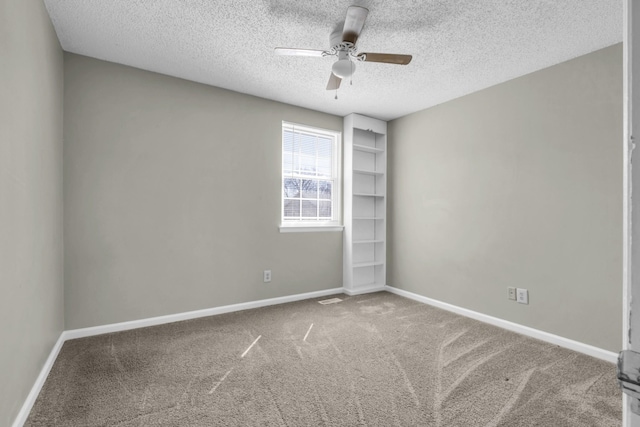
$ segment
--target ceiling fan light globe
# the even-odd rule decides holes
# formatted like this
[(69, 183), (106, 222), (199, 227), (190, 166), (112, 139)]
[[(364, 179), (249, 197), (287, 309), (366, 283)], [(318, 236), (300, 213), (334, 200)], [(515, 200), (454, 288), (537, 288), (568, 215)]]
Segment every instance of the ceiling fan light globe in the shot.
[(352, 75), (355, 70), (355, 64), (351, 60), (347, 59), (340, 59), (333, 64), (332, 69), (333, 74), (342, 79), (348, 78)]

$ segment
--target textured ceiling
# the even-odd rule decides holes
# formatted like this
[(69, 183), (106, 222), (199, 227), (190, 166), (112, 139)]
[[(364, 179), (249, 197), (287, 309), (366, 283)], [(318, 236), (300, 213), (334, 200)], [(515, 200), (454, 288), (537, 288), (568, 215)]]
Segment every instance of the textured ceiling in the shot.
[[(405, 115), (622, 41), (622, 2), (618, 0), (407, 0), (400, 1), (356, 0), (44, 0), (64, 50), (342, 116), (354, 112), (388, 120)], [(344, 81), (335, 101), (335, 93), (325, 90), (334, 58), (295, 57), (275, 56), (274, 47), (329, 49), (329, 33), (344, 20), (347, 7), (353, 4), (367, 7), (370, 11), (358, 44), (359, 51), (413, 54), (413, 61), (407, 66), (359, 62), (351, 85)]]

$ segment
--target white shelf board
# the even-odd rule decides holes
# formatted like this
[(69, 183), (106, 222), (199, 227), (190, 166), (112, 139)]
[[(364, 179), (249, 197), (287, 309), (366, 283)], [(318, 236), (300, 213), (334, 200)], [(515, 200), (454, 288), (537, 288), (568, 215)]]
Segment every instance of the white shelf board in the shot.
[(383, 149), (356, 144), (353, 144), (353, 149), (355, 150), (367, 152), (372, 153), (383, 153), (385, 149)]
[(353, 244), (369, 244), (384, 243), (384, 240), (355, 240), (354, 239)]
[(379, 176), (381, 176), (385, 174), (382, 172), (374, 171), (370, 171), (353, 169), (353, 172), (356, 173), (368, 175)]
[(385, 196), (381, 194), (377, 194), (359, 193), (353, 193), (353, 196), (368, 197), (378, 197), (382, 198)]
[(384, 283), (374, 282), (369, 282), (371, 283), (367, 283), (359, 284), (355, 285), (354, 288), (356, 290), (366, 288), (376, 288), (380, 287), (384, 288), (385, 284)]
[(380, 292), (385, 290), (385, 286), (384, 283), (374, 282), (376, 283), (367, 283), (358, 285), (352, 288), (348, 288), (344, 287), (343, 289), (345, 294), (350, 295), (348, 296), (358, 295), (375, 292)]
[(357, 268), (373, 266), (382, 265), (385, 263), (382, 261), (367, 261), (369, 262), (365, 262), (353, 263), (352, 266), (353, 268)]

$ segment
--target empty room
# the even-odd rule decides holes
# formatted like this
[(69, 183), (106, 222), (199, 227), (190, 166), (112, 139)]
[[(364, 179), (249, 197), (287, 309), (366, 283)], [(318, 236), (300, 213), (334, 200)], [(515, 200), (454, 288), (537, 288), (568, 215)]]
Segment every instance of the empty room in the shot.
[(634, 287), (632, 234), (639, 234), (640, 206), (631, 210), (633, 186), (630, 164), (632, 117), (633, 60), (631, 1), (609, 0), (458, 1), (128, 0), (0, 0), (0, 426), (640, 426), (640, 355), (639, 323), (631, 314), (640, 311), (640, 286)]

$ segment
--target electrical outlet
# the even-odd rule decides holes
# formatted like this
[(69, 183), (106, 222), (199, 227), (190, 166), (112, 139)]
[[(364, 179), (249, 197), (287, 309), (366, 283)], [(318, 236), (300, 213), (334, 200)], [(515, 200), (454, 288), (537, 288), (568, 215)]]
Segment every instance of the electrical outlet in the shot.
[(516, 293), (516, 288), (514, 287), (508, 287), (508, 299), (511, 300), (516, 301), (517, 298)]
[(527, 289), (517, 288), (517, 302), (523, 304), (528, 304), (528, 291)]
[(266, 283), (271, 282), (271, 270), (264, 270), (263, 275), (263, 281)]

